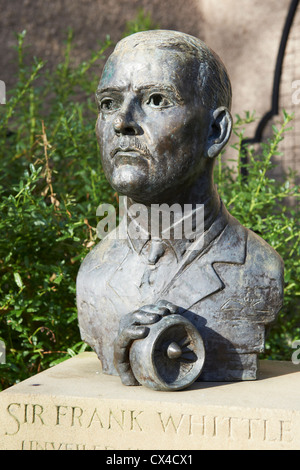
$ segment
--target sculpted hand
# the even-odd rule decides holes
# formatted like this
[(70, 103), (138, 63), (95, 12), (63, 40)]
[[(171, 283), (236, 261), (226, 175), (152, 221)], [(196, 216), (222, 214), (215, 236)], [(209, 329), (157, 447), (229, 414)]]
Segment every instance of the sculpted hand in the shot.
[(156, 323), (164, 316), (177, 313), (178, 307), (170, 302), (164, 300), (160, 300), (155, 304), (146, 305), (137, 310), (126, 315), (120, 321), (119, 333), (114, 344), (114, 364), (120, 376), (121, 380), (124, 385), (139, 385), (132, 372), (129, 359), (129, 350), (131, 345), (134, 340), (145, 338), (149, 332), (149, 328), (146, 326)]

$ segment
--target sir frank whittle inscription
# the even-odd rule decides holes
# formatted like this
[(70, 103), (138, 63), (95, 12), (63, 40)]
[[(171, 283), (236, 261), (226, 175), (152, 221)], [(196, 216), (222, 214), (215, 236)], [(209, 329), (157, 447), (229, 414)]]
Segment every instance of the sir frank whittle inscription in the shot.
[[(109, 233), (88, 255), (82, 263), (77, 280), (77, 296), (79, 325), (82, 338), (96, 351), (105, 374), (119, 375), (124, 385), (145, 385), (156, 390), (181, 390), (195, 381), (222, 381), (249, 380), (257, 378), (257, 356), (264, 350), (265, 326), (274, 322), (282, 304), (283, 288), (283, 263), (280, 257), (268, 244), (252, 231), (245, 228), (229, 214), (219, 196), (213, 181), (214, 161), (230, 138), (232, 126), (230, 79), (220, 58), (200, 40), (180, 32), (156, 30), (134, 34), (120, 41), (106, 63), (96, 94), (99, 110), (96, 132), (101, 150), (103, 168), (110, 185), (124, 197), (125, 209), (120, 225)], [(152, 214), (169, 206), (169, 227)]]
[[(5, 419), (6, 424), (5, 435), (18, 440), (19, 449), (32, 450), (58, 450), (113, 449), (112, 443), (118, 443), (109, 439), (116, 434), (118, 440), (123, 433), (129, 437), (130, 445), (136, 446), (155, 431), (162, 443), (168, 438), (176, 443), (181, 442), (185, 439), (192, 439), (196, 446), (211, 441), (215, 443), (234, 443), (242, 440), (250, 445), (290, 444), (294, 441), (296, 423), (292, 421), (294, 416), (274, 416), (274, 412), (268, 413), (264, 410), (262, 417), (258, 409), (250, 417), (237, 411), (217, 416), (212, 411), (207, 414), (196, 413), (191, 410), (171, 411), (164, 411), (152, 405), (143, 409), (138, 407), (129, 409), (113, 406), (85, 407), (55, 403), (50, 406), (39, 403), (8, 403)], [(47, 429), (47, 440), (39, 437), (39, 433), (44, 436), (43, 429)], [(81, 435), (74, 442), (74, 433), (81, 431)], [(62, 435), (61, 429), (65, 430)]]

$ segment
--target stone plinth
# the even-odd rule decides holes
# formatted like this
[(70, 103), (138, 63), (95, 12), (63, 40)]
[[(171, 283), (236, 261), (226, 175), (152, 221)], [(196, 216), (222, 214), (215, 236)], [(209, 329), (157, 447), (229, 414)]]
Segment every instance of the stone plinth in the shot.
[(181, 392), (158, 392), (142, 387), (124, 387), (118, 377), (102, 375), (100, 363), (94, 353), (83, 353), (0, 393), (0, 413), (1, 419), (0, 450), (20, 449), (31, 450), (71, 449), (162, 450), (227, 449), (300, 449), (300, 367), (288, 362), (261, 361), (260, 377), (257, 381), (226, 383), (200, 382)]

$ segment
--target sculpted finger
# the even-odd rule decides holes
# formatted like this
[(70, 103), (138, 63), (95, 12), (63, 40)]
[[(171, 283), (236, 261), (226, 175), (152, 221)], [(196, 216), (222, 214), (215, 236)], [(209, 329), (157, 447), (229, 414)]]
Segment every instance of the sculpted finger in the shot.
[(157, 313), (148, 312), (147, 310), (144, 310), (144, 306), (143, 308), (135, 312), (132, 317), (135, 325), (146, 325), (156, 323), (160, 318), (159, 314)]
[(146, 312), (150, 314), (151, 313), (157, 313), (157, 312), (159, 308), (157, 304), (155, 303), (156, 304), (151, 304), (143, 305), (140, 310), (144, 310), (142, 311)]
[(144, 338), (148, 333), (148, 328), (139, 326), (133, 326), (122, 331), (115, 341), (114, 346), (114, 364), (124, 385), (139, 385), (133, 374), (131, 370), (130, 362), (129, 357), (129, 351), (131, 343), (135, 340)]
[(133, 326), (122, 331), (115, 341), (114, 346), (114, 360), (115, 364), (128, 364), (130, 367), (129, 358), (129, 349), (132, 342), (137, 339), (141, 339), (148, 335), (148, 329), (145, 327), (139, 327)]
[(123, 385), (130, 386), (135, 386), (140, 385), (138, 381), (136, 379), (133, 374), (129, 363), (117, 363), (119, 364), (115, 364), (117, 370), (122, 381)]
[(115, 344), (115, 348), (125, 348), (129, 347), (134, 340), (139, 339), (146, 337), (149, 331), (147, 327), (143, 326), (137, 326), (133, 325), (129, 327), (128, 327), (121, 332), (116, 340)]
[[(152, 304), (143, 306), (140, 310), (147, 313), (159, 315), (159, 317), (164, 316), (170, 314), (170, 312), (168, 306), (163, 303), (161, 301), (156, 304)], [(173, 304), (167, 303), (171, 305)]]
[(179, 307), (172, 303), (168, 301), (164, 300), (161, 300), (157, 302), (157, 306), (160, 308), (166, 308), (169, 312), (170, 314), (174, 314), (178, 313)]

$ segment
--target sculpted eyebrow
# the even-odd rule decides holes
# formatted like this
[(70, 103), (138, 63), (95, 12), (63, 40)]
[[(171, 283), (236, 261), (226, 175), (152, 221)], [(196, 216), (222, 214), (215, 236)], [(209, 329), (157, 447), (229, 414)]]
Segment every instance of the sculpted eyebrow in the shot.
[(138, 87), (135, 87), (134, 90), (137, 91), (151, 90), (152, 88), (154, 92), (164, 91), (169, 92), (170, 92), (175, 95), (176, 99), (180, 102), (184, 102), (179, 92), (175, 87), (171, 85), (153, 84), (145, 84)]
[(123, 87), (119, 87), (116, 86), (112, 87), (100, 88), (96, 91), (96, 95), (97, 97), (105, 93), (110, 92), (108, 93), (115, 92), (119, 92), (124, 91), (124, 89)]

